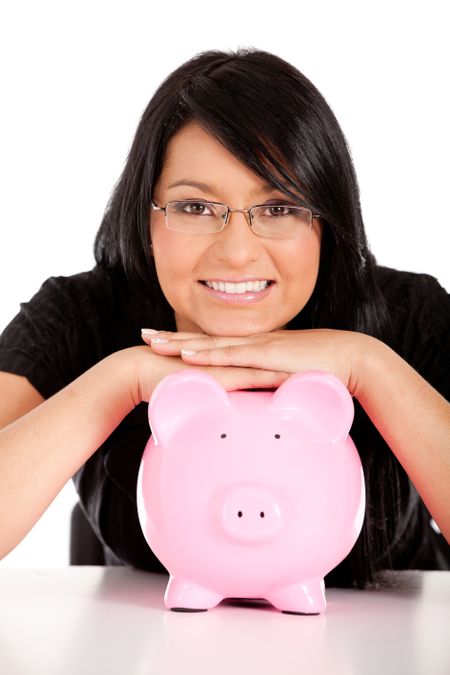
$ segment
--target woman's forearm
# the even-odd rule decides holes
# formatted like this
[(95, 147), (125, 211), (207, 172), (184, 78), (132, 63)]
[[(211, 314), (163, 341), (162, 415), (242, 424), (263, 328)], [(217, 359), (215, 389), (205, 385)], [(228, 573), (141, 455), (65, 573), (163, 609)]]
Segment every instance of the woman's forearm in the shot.
[(56, 496), (63, 486), (104, 441), (135, 405), (130, 390), (127, 363), (119, 352), (99, 362), (59, 392), (14, 422), (0, 430), (0, 559), (9, 553), (29, 531)]
[(390, 348), (379, 340), (364, 335), (361, 345), (356, 388), (354, 394), (409, 476), (446, 540), (450, 543), (450, 404), (408, 364)]

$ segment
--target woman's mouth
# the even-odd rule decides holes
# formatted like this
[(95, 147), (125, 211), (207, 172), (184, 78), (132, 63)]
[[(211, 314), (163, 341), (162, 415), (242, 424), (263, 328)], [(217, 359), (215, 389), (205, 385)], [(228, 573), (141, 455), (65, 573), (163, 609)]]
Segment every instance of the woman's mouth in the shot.
[(260, 279), (258, 280), (235, 282), (229, 282), (217, 280), (201, 280), (200, 282), (205, 290), (210, 296), (222, 301), (240, 304), (245, 304), (262, 300), (268, 295), (275, 284), (274, 280)]

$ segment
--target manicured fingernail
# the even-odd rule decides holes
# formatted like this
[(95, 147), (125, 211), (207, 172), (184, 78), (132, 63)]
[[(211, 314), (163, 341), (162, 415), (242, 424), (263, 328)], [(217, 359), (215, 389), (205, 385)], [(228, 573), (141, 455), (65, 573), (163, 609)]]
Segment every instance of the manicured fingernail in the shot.
[(156, 343), (160, 344), (167, 343), (170, 341), (164, 338), (160, 338), (156, 337), (157, 338), (152, 338), (151, 341), (152, 344)]
[(197, 352), (196, 351), (188, 350), (183, 350), (182, 348), (181, 353), (182, 355), (189, 356), (197, 354)]
[(153, 329), (147, 328), (142, 328), (141, 330), (141, 334), (144, 335), (150, 335), (158, 333), (159, 331)]

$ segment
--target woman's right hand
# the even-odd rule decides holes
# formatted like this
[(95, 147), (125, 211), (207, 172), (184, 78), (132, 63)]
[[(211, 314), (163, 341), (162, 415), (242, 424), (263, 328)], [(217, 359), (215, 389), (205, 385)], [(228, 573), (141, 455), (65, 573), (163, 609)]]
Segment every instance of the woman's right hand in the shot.
[(135, 406), (144, 401), (148, 402), (155, 387), (166, 376), (186, 368), (192, 368), (204, 370), (212, 376), (228, 391), (243, 389), (264, 388), (277, 388), (291, 374), (280, 372), (248, 368), (225, 366), (216, 367), (210, 366), (192, 366), (185, 363), (179, 356), (163, 356), (155, 354), (149, 346), (144, 345), (123, 349), (110, 356), (119, 358), (125, 366), (129, 375), (128, 379), (130, 388), (130, 394), (134, 402)]

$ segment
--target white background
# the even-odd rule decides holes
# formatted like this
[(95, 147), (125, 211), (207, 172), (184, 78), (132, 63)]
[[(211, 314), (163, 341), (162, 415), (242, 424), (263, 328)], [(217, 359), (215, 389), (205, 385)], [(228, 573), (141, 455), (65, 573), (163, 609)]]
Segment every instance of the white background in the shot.
[[(400, 269), (430, 273), (450, 289), (448, 256), (450, 136), (448, 6), (444, 0), (424, 3), (396, 1), (371, 3), (342, 1), (214, 2), (173, 3), (133, 1), (19, 1), (3, 5), (0, 20), (1, 105), (0, 150), (0, 331), (49, 276), (74, 274), (93, 267), (93, 241), (111, 190), (122, 169), (140, 116), (157, 86), (175, 68), (201, 50), (252, 46), (272, 52), (295, 65), (317, 86), (335, 112), (350, 146), (360, 184), (363, 213), (370, 245), (380, 263)], [(69, 482), (23, 542), (1, 562), (2, 566), (54, 567), (68, 565), (68, 523), (76, 492)]]

